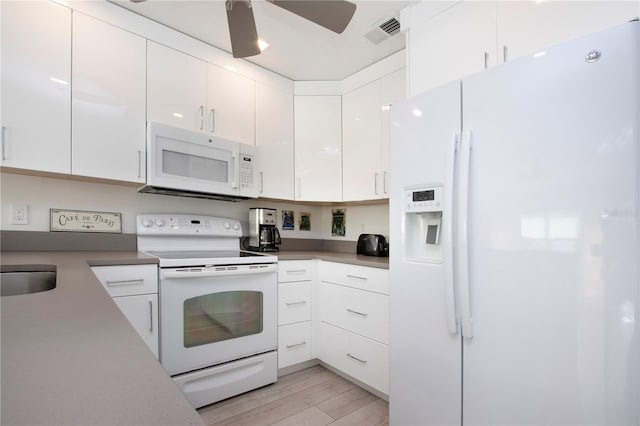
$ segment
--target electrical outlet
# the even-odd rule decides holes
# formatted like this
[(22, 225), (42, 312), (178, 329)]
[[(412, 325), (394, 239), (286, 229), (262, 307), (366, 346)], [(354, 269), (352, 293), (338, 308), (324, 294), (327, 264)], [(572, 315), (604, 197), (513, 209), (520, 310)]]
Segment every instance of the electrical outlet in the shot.
[(13, 203), (11, 206), (12, 224), (19, 225), (24, 225), (28, 224), (28, 205), (20, 203)]

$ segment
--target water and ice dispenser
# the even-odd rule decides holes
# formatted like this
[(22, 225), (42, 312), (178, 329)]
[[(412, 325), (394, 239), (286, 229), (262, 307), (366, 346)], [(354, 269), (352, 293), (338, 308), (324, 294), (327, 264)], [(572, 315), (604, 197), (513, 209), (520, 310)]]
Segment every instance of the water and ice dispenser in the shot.
[(444, 202), (443, 197), (443, 188), (439, 185), (405, 189), (404, 209), (405, 213), (404, 229), (405, 259), (411, 261), (442, 263), (442, 253), (441, 234)]

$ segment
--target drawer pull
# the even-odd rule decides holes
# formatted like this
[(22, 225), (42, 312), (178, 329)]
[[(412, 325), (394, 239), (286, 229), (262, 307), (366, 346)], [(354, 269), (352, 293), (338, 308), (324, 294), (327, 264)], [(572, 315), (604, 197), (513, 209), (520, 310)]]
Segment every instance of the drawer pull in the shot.
[(144, 279), (140, 278), (142, 279), (121, 280), (117, 280), (113, 281), (109, 280), (106, 280), (106, 285), (129, 285), (140, 284), (144, 283)]
[(300, 269), (296, 270), (287, 270), (286, 272), (289, 274), (302, 274), (307, 272), (307, 270), (305, 269)]
[(305, 341), (295, 344), (289, 345), (286, 345), (287, 350), (288, 349), (291, 349), (297, 347), (303, 346), (306, 345), (307, 342)]
[(366, 365), (367, 364), (367, 360), (363, 360), (354, 356), (349, 353), (347, 353), (346, 356), (356, 361)]
[(286, 306), (292, 306), (305, 304), (308, 302), (304, 301), (298, 301), (296, 302), (285, 302)]
[(360, 276), (348, 274), (346, 275), (349, 279), (350, 278), (361, 280), (366, 280), (369, 278)]
[(357, 315), (363, 317), (367, 317), (368, 315), (368, 314), (355, 311), (351, 309), (347, 308), (346, 311)]

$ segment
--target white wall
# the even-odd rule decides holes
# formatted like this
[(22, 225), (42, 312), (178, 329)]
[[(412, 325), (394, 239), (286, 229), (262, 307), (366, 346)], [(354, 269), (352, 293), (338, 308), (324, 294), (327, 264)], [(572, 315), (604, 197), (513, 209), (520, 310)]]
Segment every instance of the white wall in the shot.
[[(133, 187), (22, 175), (1, 173), (0, 178), (0, 230), (49, 231), (49, 209), (71, 209), (122, 213), (122, 221), (123, 233), (135, 233), (135, 215), (142, 213), (186, 213), (203, 214), (240, 219), (247, 230), (248, 225), (248, 212), (250, 207), (265, 207), (278, 209), (279, 226), (281, 230), (281, 210), (294, 210), (296, 222), (295, 231), (281, 231), (282, 238), (307, 238), (345, 240), (355, 241), (360, 233), (378, 233), (388, 236), (388, 204), (360, 206), (339, 206), (346, 209), (346, 237), (331, 237), (331, 209), (336, 207), (256, 200), (229, 202), (186, 198), (152, 194), (141, 194)], [(29, 225), (11, 225), (11, 203), (24, 203), (28, 205)], [(298, 231), (300, 212), (311, 212), (311, 231)]]

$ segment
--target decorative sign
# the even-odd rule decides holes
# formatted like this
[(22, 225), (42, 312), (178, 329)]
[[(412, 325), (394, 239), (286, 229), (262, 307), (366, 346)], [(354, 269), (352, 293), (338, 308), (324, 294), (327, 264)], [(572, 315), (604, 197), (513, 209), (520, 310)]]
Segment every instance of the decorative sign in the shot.
[(332, 209), (332, 236), (345, 236), (346, 232), (346, 218), (345, 220), (346, 213), (346, 209)]
[(68, 210), (50, 209), (50, 231), (57, 231), (85, 232), (108, 233), (122, 233), (121, 218), (121, 213), (100, 212)]
[(302, 231), (310, 231), (311, 229), (311, 214), (307, 212), (301, 212), (300, 214), (300, 218), (299, 229)]
[(282, 229), (285, 230), (294, 230), (294, 221), (295, 215), (294, 211), (287, 210), (283, 210), (282, 213)]

